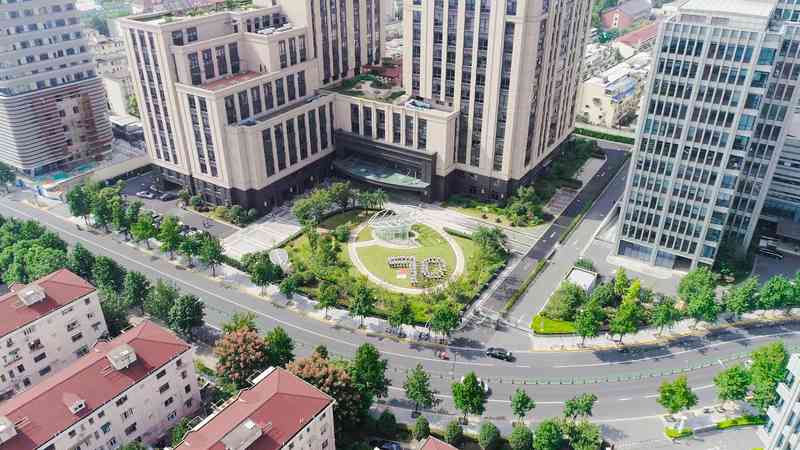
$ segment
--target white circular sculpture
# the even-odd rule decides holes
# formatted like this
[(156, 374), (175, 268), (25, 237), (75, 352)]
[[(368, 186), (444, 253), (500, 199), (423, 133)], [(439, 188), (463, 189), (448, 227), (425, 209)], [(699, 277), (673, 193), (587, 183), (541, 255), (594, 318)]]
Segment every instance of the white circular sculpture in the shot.
[(395, 211), (386, 209), (376, 212), (367, 222), (372, 229), (374, 238), (390, 242), (395, 242), (408, 243), (411, 239), (411, 230), (412, 226), (419, 223), (420, 208), (412, 207), (399, 208)]

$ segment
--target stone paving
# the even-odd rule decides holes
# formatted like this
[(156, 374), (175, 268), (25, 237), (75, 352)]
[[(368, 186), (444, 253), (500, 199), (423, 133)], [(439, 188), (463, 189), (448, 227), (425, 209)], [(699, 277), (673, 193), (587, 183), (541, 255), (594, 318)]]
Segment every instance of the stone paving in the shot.
[(263, 218), (226, 238), (222, 242), (226, 254), (235, 258), (239, 258), (246, 253), (271, 249), (275, 246), (299, 231), (302, 227), (299, 222), (292, 214), (289, 206), (282, 206), (274, 210)]

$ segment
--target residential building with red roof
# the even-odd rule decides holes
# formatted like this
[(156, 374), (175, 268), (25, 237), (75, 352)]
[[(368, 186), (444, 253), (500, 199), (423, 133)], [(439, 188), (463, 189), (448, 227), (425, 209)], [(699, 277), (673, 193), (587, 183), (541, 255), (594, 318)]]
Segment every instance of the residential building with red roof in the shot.
[(112, 450), (136, 439), (148, 444), (155, 442), (182, 417), (194, 413), (200, 405), (200, 394), (193, 362), (195, 349), (171, 332), (149, 321), (145, 321), (110, 341), (100, 341), (86, 354), (72, 364), (0, 405), (0, 450), (54, 450), (77, 449)]
[(637, 53), (649, 50), (655, 42), (660, 21), (656, 21), (637, 30), (625, 34), (617, 38), (611, 45), (618, 50), (623, 57), (627, 59)]
[(652, 6), (648, 0), (628, 0), (605, 10), (601, 14), (601, 21), (605, 29), (624, 29), (629, 27), (637, 21), (649, 18), (652, 10)]
[(439, 439), (433, 436), (429, 436), (422, 444), (419, 450), (459, 450), (450, 444)]
[(0, 363), (0, 400), (8, 399), (17, 393), (28, 389), (55, 372), (67, 366), (84, 354), (108, 331), (95, 287), (85, 280), (66, 269), (61, 269), (26, 285), (20, 283), (9, 286), (12, 291), (0, 296)]
[(333, 399), (315, 387), (282, 368), (269, 368), (253, 380), (253, 386), (242, 390), (189, 432), (175, 450), (277, 450), (281, 449), (310, 450), (335, 449), (333, 413)]

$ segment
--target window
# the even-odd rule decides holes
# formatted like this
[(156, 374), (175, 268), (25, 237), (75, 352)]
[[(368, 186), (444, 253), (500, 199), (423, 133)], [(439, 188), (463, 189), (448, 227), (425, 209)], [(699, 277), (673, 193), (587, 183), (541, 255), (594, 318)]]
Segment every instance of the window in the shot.
[(256, 87), (251, 88), (252, 104), (253, 114), (254, 116), (259, 114), (263, 111), (261, 97), (260, 92), (260, 88), (256, 86)]
[(240, 63), (238, 51), (238, 43), (232, 43), (228, 45), (229, 54), (231, 69), (231, 73), (236, 74), (240, 73)]
[(166, 374), (166, 370), (164, 369), (157, 373), (156, 378), (159, 379), (165, 376)]
[(298, 97), (302, 97), (306, 96), (306, 85), (305, 72), (301, 71), (297, 73), (298, 93)]
[(205, 79), (210, 79), (215, 77), (214, 65), (213, 61), (212, 50), (210, 49), (206, 49), (202, 51), (202, 56), (205, 75)]
[(277, 79), (276, 81), (275, 79), (276, 87), (277, 106), (282, 106), (285, 102), (285, 95), (284, 88), (283, 79)]
[(175, 419), (177, 416), (177, 412), (174, 410), (168, 414), (167, 419), (171, 421)]
[(115, 403), (118, 407), (124, 404), (127, 400), (127, 395), (123, 395), (123, 396), (117, 399)]
[(325, 104), (319, 107), (319, 119), (320, 141), (320, 146), (321, 150), (327, 149), (328, 145), (328, 137), (327, 116)]
[(180, 46), (184, 45), (184, 37), (183, 32), (182, 30), (172, 31), (172, 37), (173, 45)]
[(297, 64), (297, 57), (296, 38), (292, 37), (293, 38), (289, 38), (289, 52), (290, 64), (293, 65)]
[(228, 73), (228, 66), (226, 57), (225, 46), (220, 46), (215, 48), (216, 57), (217, 61), (217, 69), (220, 75), (224, 75)]
[(134, 411), (134, 409), (132, 408), (128, 408), (127, 410), (123, 411), (123, 413), (121, 415), (122, 420), (125, 420), (129, 418), (133, 417)]
[(108, 442), (108, 446), (111, 448), (116, 448), (117, 446), (117, 441), (115, 437), (112, 437)]
[(229, 125), (237, 123), (237, 117), (234, 99), (235, 98), (231, 95), (224, 98), (227, 120), (227, 122)]
[(75, 429), (73, 429), (68, 432), (68, 436), (71, 438), (74, 438), (76, 435), (77, 434)]
[(262, 140), (263, 150), (265, 161), (267, 176), (271, 176), (275, 174), (275, 163), (273, 153), (271, 132), (269, 128), (262, 131)]
[(189, 29), (188, 27), (186, 31), (187, 35), (187, 42), (193, 42), (198, 40), (197, 28), (195, 27), (190, 27)]
[(111, 423), (109, 422), (107, 422), (100, 427), (103, 434), (106, 434), (110, 432), (111, 428)]
[(295, 76), (294, 74), (290, 74), (286, 76), (287, 86), (288, 99), (289, 101), (293, 101), (296, 97), (295, 82)]
[(282, 40), (283, 41), (279, 41), (279, 54), (280, 68), (286, 68), (288, 65), (287, 57), (286, 42)]
[(184, 389), (185, 393), (187, 393), (191, 392), (191, 385), (187, 384)]
[(274, 106), (274, 102), (272, 90), (272, 82), (268, 82), (264, 84), (264, 95), (265, 109), (268, 110), (272, 109)]
[(127, 437), (128, 436), (136, 432), (137, 428), (137, 424), (135, 423), (132, 424), (124, 430)]
[(49, 366), (47, 366), (38, 371), (40, 376), (44, 376), (51, 372), (51, 367)]
[(169, 383), (166, 383), (159, 387), (159, 393), (163, 394), (165, 392), (169, 389)]
[(202, 81), (200, 66), (197, 53), (190, 53), (188, 56), (190, 70), (191, 80), (192, 85), (201, 85)]
[(250, 117), (250, 112), (248, 94), (247, 90), (238, 92), (238, 98), (240, 114), (240, 119), (242, 120), (246, 119)]
[(419, 149), (426, 149), (427, 143), (427, 123), (426, 119), (421, 119), (421, 117), (418, 121), (418, 141), (417, 145)]
[(174, 398), (172, 396), (165, 400), (164, 403), (164, 407), (168, 407), (170, 405), (174, 402)]
[(46, 357), (46, 353), (42, 353), (40, 354), (35, 356), (34, 358), (34, 362), (39, 362), (45, 359)]
[(355, 134), (360, 134), (360, 128), (359, 109), (358, 105), (354, 104), (351, 104), (351, 132)]
[(76, 342), (81, 339), (83, 338), (82, 333), (79, 332), (71, 337), (72, 342)]

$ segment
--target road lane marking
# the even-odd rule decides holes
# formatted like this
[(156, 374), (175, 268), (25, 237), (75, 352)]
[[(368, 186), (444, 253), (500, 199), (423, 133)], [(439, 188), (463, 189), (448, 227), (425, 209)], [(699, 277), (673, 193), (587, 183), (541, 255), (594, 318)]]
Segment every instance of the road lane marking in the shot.
[(619, 401), (629, 401), (633, 399), (629, 397), (627, 398), (621, 398), (617, 400)]

